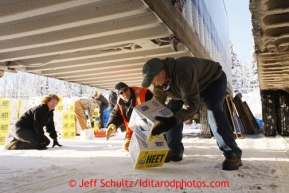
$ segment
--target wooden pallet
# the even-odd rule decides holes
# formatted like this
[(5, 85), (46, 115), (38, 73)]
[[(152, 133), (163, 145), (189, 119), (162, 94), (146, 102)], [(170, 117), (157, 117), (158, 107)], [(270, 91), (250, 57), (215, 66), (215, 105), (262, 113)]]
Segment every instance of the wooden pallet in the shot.
[(242, 98), (242, 96), (239, 92), (234, 98), (233, 102), (234, 102), (235, 105), (239, 116), (245, 132), (247, 134), (258, 134), (259, 132), (259, 127), (256, 121), (254, 116), (252, 114), (246, 102), (243, 102), (241, 98)]
[[(242, 136), (241, 123), (239, 121), (236, 109), (231, 96), (232, 95), (228, 94), (226, 96), (226, 101), (227, 107), (229, 111), (230, 116), (232, 125), (233, 125), (234, 133), (235, 131), (236, 138), (242, 138)], [(237, 125), (239, 129), (239, 131), (237, 131), (235, 124), (235, 122), (237, 123)], [(234, 118), (235, 116), (236, 120), (237, 121), (235, 121)]]

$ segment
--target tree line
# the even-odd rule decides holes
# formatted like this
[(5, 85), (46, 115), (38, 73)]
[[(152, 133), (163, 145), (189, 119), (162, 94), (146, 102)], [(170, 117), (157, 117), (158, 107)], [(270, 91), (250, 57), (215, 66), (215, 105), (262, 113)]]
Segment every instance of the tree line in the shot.
[[(3, 77), (0, 80), (0, 98), (19, 98), (24, 99), (37, 96), (43, 96), (52, 93), (65, 97), (90, 97), (94, 90), (100, 91), (103, 95), (107, 97), (110, 91), (106, 90), (97, 88), (61, 80), (56, 79), (28, 73), (19, 71), (16, 73), (5, 73)], [(257, 65), (256, 59), (252, 51), (252, 57), (251, 62), (245, 61), (242, 65), (237, 58), (237, 54), (235, 53), (233, 48), (233, 44), (231, 42), (230, 47), (230, 56), (231, 62), (233, 91), (234, 95), (238, 93), (246, 94), (251, 92), (259, 87)]]

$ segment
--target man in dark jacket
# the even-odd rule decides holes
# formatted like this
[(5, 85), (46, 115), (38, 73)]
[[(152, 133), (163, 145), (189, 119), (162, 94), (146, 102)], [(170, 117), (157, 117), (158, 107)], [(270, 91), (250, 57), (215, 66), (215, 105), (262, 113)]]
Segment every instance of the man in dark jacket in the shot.
[[(118, 97), (116, 92), (115, 91), (111, 91), (109, 95), (109, 106), (110, 110), (108, 111), (112, 112), (114, 108), (117, 103), (117, 99)], [(124, 125), (122, 125), (121, 124), (120, 129), (122, 132), (126, 131), (126, 129)]]
[(107, 108), (109, 104), (106, 98), (98, 91), (94, 91), (93, 96), (93, 98), (99, 102), (100, 103), (99, 106), (99, 126), (100, 128), (104, 128), (104, 117), (103, 113), (104, 115), (103, 111)]
[(138, 105), (151, 99), (152, 99), (153, 95), (151, 91), (149, 89), (137, 87), (131, 86), (133, 87), (128, 87), (128, 85), (122, 82), (121, 82), (117, 84), (116, 84), (115, 88), (118, 95), (117, 104), (111, 112), (109, 120), (107, 125), (106, 139), (108, 140), (112, 133), (114, 133), (119, 126), (124, 125), (126, 129), (126, 133), (125, 140), (122, 147), (123, 149), (128, 151), (128, 149), (130, 141), (132, 135), (132, 131), (128, 126), (129, 121), (134, 107)]
[(52, 147), (56, 146), (62, 146), (58, 142), (57, 138), (57, 134), (55, 129), (53, 117), (54, 113), (53, 112), (59, 101), (59, 96), (52, 94), (48, 94), (50, 95), (44, 97), (41, 105), (35, 107), (30, 109), (22, 115), (16, 123), (16, 131), (14, 139), (4, 148), (8, 150), (29, 149), (36, 149), (43, 150), (47, 149), (47, 145), (49, 145), (50, 141), (44, 134), (43, 126), (46, 126), (46, 130), (49, 134), (49, 136), (53, 139), (53, 143)]
[(109, 95), (109, 108), (110, 112), (113, 110), (115, 105), (116, 105), (117, 101), (117, 93), (115, 91), (111, 91)]
[(208, 118), (210, 126), (219, 147), (226, 158), (222, 165), (222, 170), (237, 170), (242, 164), (241, 158), (242, 152), (240, 148), (236, 144), (232, 129), (227, 117), (223, 111), (223, 106), (226, 94), (227, 80), (226, 74), (222, 70), (222, 66), (217, 62), (209, 60), (192, 57), (182, 57), (177, 59), (169, 58), (162, 60), (154, 58), (146, 62), (143, 68), (143, 78), (142, 87), (148, 87), (152, 84), (154, 87), (154, 97), (159, 101), (164, 104), (167, 97), (172, 98), (166, 106), (175, 114), (171, 118), (158, 117), (155, 118), (161, 122), (152, 132), (153, 136), (166, 132), (165, 135), (170, 150), (165, 162), (182, 160), (184, 148), (182, 142), (182, 138), (183, 122), (191, 118), (198, 111), (200, 104), (200, 98), (202, 98), (206, 104), (208, 111)]

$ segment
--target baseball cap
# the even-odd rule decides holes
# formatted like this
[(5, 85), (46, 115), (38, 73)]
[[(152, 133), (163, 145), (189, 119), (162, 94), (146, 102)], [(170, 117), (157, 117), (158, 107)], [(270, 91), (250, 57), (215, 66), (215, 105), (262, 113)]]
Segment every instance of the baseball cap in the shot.
[(143, 78), (142, 87), (147, 88), (151, 85), (153, 78), (164, 68), (164, 64), (162, 60), (158, 58), (154, 58), (149, 60), (144, 64), (142, 72), (143, 76)]
[(117, 93), (118, 91), (118, 90), (125, 87), (125, 88), (129, 86), (128, 85), (122, 82), (119, 82), (119, 83), (115, 85), (115, 89)]

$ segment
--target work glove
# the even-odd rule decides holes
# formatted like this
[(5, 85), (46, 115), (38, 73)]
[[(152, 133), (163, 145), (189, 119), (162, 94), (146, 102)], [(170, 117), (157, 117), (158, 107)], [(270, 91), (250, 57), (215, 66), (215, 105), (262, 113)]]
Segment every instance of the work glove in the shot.
[(123, 143), (122, 145), (122, 149), (127, 150), (125, 151), (129, 151), (129, 146), (131, 138), (130, 140), (130, 138), (126, 138)]
[(91, 122), (91, 127), (94, 128), (94, 121)]
[(168, 118), (166, 117), (162, 117), (156, 116), (155, 119), (161, 122), (152, 130), (152, 134), (153, 136), (161, 134), (161, 133), (169, 131), (170, 129), (176, 126), (177, 126), (177, 121), (175, 117), (173, 116)]
[(52, 147), (56, 146), (56, 145), (60, 147), (63, 145), (60, 145), (57, 139), (58, 138), (54, 138), (53, 140), (53, 144)]
[(114, 124), (110, 124), (107, 128), (106, 133), (106, 140), (108, 140), (112, 134), (116, 131), (116, 126)]

